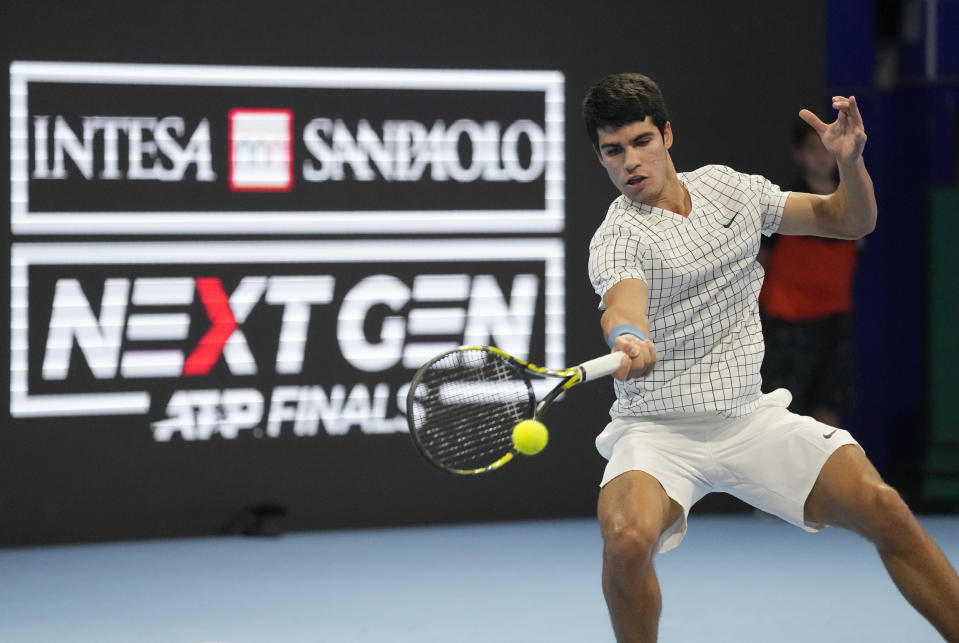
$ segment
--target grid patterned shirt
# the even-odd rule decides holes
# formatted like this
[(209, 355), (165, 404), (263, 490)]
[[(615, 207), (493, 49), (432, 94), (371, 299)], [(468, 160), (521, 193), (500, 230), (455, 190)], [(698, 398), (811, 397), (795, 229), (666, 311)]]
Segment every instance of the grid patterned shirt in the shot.
[(649, 377), (615, 382), (617, 400), (611, 409), (611, 417), (684, 413), (717, 413), (729, 417), (738, 417), (756, 409), (760, 396), (760, 369), (764, 352), (758, 302), (764, 271), (755, 259), (760, 245), (760, 234), (770, 235), (778, 229), (787, 194), (762, 176), (742, 174), (724, 166), (712, 165), (678, 175), (690, 194), (692, 209), (688, 217), (636, 202), (622, 196), (613, 201), (604, 220), (591, 240), (588, 266), (591, 283), (601, 299), (608, 289), (623, 279), (638, 278), (646, 283), (649, 293), (647, 316), (650, 322), (650, 338), (656, 346), (657, 364)]

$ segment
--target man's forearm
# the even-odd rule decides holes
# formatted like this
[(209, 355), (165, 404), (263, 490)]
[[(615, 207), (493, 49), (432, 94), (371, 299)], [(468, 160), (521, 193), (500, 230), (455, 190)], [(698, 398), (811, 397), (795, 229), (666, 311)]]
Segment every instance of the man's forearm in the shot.
[(628, 307), (618, 306), (605, 310), (601, 318), (601, 322), (604, 337), (607, 337), (612, 329), (618, 326), (626, 324), (635, 326), (640, 330), (648, 337), (649, 333), (649, 321), (644, 312), (637, 307), (631, 311)]
[(855, 239), (860, 238), (873, 231), (876, 225), (877, 207), (873, 184), (863, 160), (859, 160), (851, 165), (839, 165), (840, 184), (836, 192), (828, 198), (832, 216), (836, 217), (846, 237)]

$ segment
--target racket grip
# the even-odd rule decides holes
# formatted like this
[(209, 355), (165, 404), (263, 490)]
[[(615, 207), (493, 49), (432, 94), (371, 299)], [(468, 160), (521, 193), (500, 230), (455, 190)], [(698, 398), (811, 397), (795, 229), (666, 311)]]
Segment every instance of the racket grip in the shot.
[(579, 365), (579, 369), (581, 374), (581, 383), (613, 374), (621, 367), (622, 359), (626, 354), (622, 351), (618, 351), (587, 361)]

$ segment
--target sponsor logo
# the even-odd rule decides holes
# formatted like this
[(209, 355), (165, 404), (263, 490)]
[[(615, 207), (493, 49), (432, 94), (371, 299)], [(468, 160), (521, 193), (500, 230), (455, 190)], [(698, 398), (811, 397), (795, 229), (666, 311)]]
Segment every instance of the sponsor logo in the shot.
[(412, 372), (433, 355), (464, 343), (493, 344), (545, 363), (563, 363), (562, 243), (553, 239), (329, 242), (13, 244), (12, 254), (11, 414), (16, 417), (68, 417), (78, 415), (128, 415), (144, 417), (157, 441), (219, 437), (342, 434), (356, 427), (364, 433), (405, 431), (405, 393)]
[(234, 109), (229, 112), (229, 143), (230, 189), (236, 191), (289, 191), (293, 184), (293, 162), (292, 137), (293, 115), (290, 110)]
[[(428, 126), (418, 121), (385, 121), (378, 130), (368, 120), (360, 119), (354, 130), (342, 119), (317, 118), (309, 122), (304, 130), (304, 140), (311, 157), (303, 163), (303, 178), (310, 182), (341, 181), (351, 176), (360, 182), (377, 180), (415, 182), (427, 177), (433, 181), (468, 183), (479, 181), (528, 183), (541, 177), (545, 166), (545, 134), (539, 124), (529, 120), (518, 120), (505, 128), (497, 121), (478, 122), (468, 119), (460, 119), (448, 125), (439, 120)], [(524, 144), (529, 147), (529, 158), (524, 165), (519, 151)]]
[[(11, 66), (11, 223), (15, 234), (375, 233), (556, 232), (563, 229), (563, 76), (557, 72), (333, 69), (13, 62)], [(270, 106), (249, 105), (252, 96)]]
[[(71, 167), (86, 180), (114, 181), (124, 179), (133, 180), (182, 181), (188, 168), (194, 168), (196, 181), (207, 182), (217, 179), (213, 170), (208, 119), (201, 119), (188, 135), (183, 117), (82, 117), (80, 131), (75, 131), (62, 116), (43, 116), (33, 118), (33, 179), (66, 179), (69, 175), (67, 158)], [(121, 159), (121, 143), (125, 153)]]

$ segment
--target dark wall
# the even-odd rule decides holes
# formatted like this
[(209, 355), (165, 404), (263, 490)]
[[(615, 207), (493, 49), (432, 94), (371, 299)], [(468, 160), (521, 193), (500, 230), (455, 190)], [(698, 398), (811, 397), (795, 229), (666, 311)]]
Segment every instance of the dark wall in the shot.
[[(603, 351), (595, 300), (585, 276), (586, 243), (616, 193), (593, 158), (578, 118), (578, 103), (586, 86), (609, 71), (639, 70), (659, 80), (670, 108), (675, 141), (672, 154), (680, 170), (716, 161), (785, 182), (791, 176), (787, 128), (798, 109), (824, 104), (824, 3), (787, 5), (741, 1), (718, 3), (405, 3), (5, 2), (2, 10), (4, 70), (12, 60), (112, 63), (559, 71), (564, 77), (564, 226), (557, 231), (379, 234), (369, 232), (243, 233), (234, 229), (181, 234), (7, 232), (11, 244), (46, 249), (98, 241), (112, 248), (151, 239), (174, 245), (197, 241), (314, 242), (319, 250), (329, 243), (399, 243), (466, 238), (495, 246), (501, 239), (560, 244), (564, 258), (565, 357), (571, 363)], [(0, 545), (220, 533), (238, 527), (248, 506), (267, 504), (286, 509), (278, 527), (298, 530), (355, 526), (579, 515), (592, 512), (603, 463), (591, 443), (604, 424), (611, 393), (601, 384), (556, 407), (550, 419), (552, 441), (545, 454), (479, 479), (457, 479), (431, 469), (418, 458), (403, 433), (368, 434), (354, 428), (345, 435), (296, 436), (288, 427), (275, 439), (244, 430), (235, 438), (155, 441), (149, 418), (91, 414), (52, 418), (10, 417), (0, 433)], [(540, 258), (521, 263), (463, 264), (455, 269), (474, 275), (490, 272), (507, 288), (509, 275), (546, 270)], [(231, 379), (221, 363), (205, 378), (191, 380), (190, 389), (271, 386), (290, 382), (278, 376), (268, 383)], [(136, 257), (83, 273), (102, 289), (107, 278), (136, 279)], [(335, 265), (337, 284), (381, 272), (374, 262)], [(217, 93), (196, 89), (187, 102), (192, 113), (222, 112)], [(163, 208), (164, 192), (151, 187), (124, 195), (136, 208)], [(216, 263), (201, 255), (193, 265), (233, 289), (242, 273), (216, 270)], [(379, 96), (366, 103), (353, 95), (342, 103), (346, 112), (372, 104), (388, 112), (389, 100)], [(455, 107), (477, 111), (505, 109), (495, 98), (480, 96), (475, 104)], [(46, 283), (48, 300), (59, 274), (37, 268), (30, 283)], [(322, 115), (326, 106), (310, 106), (309, 96), (288, 94), (283, 100)], [(436, 97), (423, 96), (423, 120), (438, 118)], [(103, 94), (87, 99), (78, 87), (74, 104), (99, 109)], [(275, 335), (278, 319), (251, 320), (252, 327)], [(449, 261), (436, 268), (423, 256), (420, 272), (450, 272)], [(165, 114), (168, 91), (156, 88), (157, 115)], [(411, 369), (399, 368), (387, 375), (394, 384), (409, 378)], [(191, 264), (182, 262), (162, 276), (187, 276)], [(543, 298), (537, 302), (537, 337), (543, 337)], [(45, 331), (32, 330), (30, 350), (43, 345)], [(8, 182), (10, 154), (2, 154), (0, 173)], [(79, 193), (77, 211), (100, 197)], [(411, 284), (415, 275), (393, 266), (394, 275)], [(150, 97), (141, 94), (133, 101), (148, 114)], [(103, 295), (91, 285), (85, 292), (92, 303)], [(321, 347), (311, 358), (330, 369)], [(33, 289), (30, 302), (37, 307), (44, 296)], [(173, 92), (173, 105), (183, 105), (183, 93)], [(299, 183), (290, 194), (306, 196)], [(84, 387), (108, 386), (89, 379)], [(467, 195), (482, 202), (482, 190)], [(4, 349), (0, 364), (12, 363)], [(4, 324), (12, 307), (3, 306)], [(10, 408), (5, 385), (3, 407)], [(544, 356), (542, 344), (530, 348)]]

